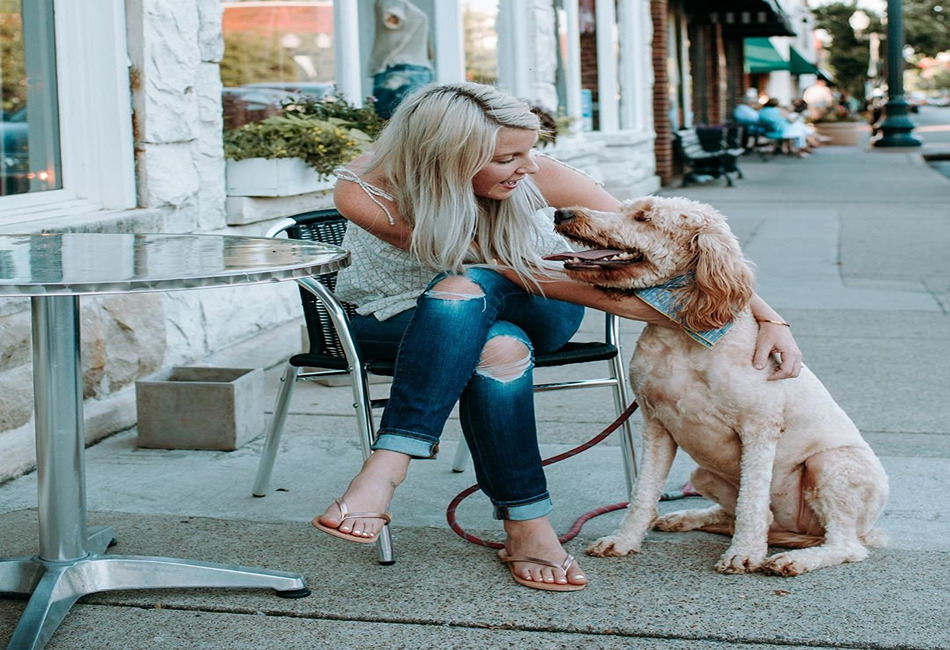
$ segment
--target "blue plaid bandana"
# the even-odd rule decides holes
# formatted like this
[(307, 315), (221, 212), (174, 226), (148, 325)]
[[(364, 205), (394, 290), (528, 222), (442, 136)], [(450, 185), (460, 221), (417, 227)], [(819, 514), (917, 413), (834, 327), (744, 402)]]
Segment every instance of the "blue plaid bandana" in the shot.
[(733, 325), (731, 321), (718, 329), (699, 332), (682, 325), (675, 310), (676, 297), (674, 290), (685, 286), (692, 281), (691, 274), (686, 274), (672, 279), (663, 284), (652, 287), (634, 290), (635, 294), (649, 305), (675, 322), (680, 323), (687, 334), (694, 340), (706, 347), (710, 348), (718, 342)]

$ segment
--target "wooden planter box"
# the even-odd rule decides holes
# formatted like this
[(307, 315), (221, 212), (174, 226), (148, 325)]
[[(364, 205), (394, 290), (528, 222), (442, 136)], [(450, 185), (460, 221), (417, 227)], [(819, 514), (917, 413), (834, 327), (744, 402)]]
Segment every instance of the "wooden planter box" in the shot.
[(136, 382), (136, 399), (138, 422), (138, 446), (147, 448), (174, 449), (235, 450), (262, 433), (264, 424), (263, 393), (263, 371), (259, 369), (197, 367), (173, 367)]
[(862, 144), (868, 136), (870, 130), (867, 124), (863, 122), (830, 122), (824, 123), (820, 122), (815, 124), (816, 129), (818, 133), (832, 139), (824, 144), (830, 145), (845, 146), (857, 146)]
[(300, 158), (282, 158), (276, 159), (252, 158), (240, 161), (226, 160), (226, 193), (230, 196), (256, 196), (261, 197), (290, 196), (331, 189), (335, 183), (334, 179), (325, 179), (319, 175)]

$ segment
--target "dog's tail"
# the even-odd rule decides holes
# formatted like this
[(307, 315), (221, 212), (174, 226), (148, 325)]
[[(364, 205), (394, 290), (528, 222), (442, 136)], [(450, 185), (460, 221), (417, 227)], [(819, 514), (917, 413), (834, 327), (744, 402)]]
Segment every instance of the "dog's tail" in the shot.
[[(808, 535), (791, 531), (779, 530), (770, 530), (768, 534), (768, 545), (786, 548), (807, 548), (821, 545), (825, 541), (823, 536)], [(734, 530), (732, 524), (712, 524), (698, 528), (702, 531), (729, 536), (734, 535)]]
[[(768, 545), (786, 548), (808, 548), (818, 546), (825, 542), (825, 537), (782, 530), (770, 530), (768, 534)], [(881, 548), (886, 546), (888, 541), (886, 530), (879, 528), (874, 528), (860, 536), (861, 543), (872, 548)], [(732, 536), (734, 532), (733, 524), (711, 524), (697, 529), (706, 532), (728, 536)]]

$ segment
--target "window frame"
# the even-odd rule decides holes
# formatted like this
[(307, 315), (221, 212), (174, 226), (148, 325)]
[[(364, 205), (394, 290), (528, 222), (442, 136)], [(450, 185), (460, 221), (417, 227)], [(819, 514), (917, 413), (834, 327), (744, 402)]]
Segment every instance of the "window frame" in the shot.
[(62, 189), (0, 197), (0, 226), (99, 211), (128, 209), (136, 207), (136, 185), (131, 103), (130, 60), (127, 51), (125, 10), (123, 0), (100, 0), (94, 12), (82, 4), (65, 0), (54, 0), (52, 4), (59, 118), (59, 137), (62, 171)]

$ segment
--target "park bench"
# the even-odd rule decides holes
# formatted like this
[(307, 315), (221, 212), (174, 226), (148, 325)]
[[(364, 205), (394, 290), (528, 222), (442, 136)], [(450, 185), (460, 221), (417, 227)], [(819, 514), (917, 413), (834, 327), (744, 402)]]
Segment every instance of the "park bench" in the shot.
[(742, 145), (743, 136), (741, 126), (732, 124), (687, 128), (673, 133), (674, 148), (684, 167), (682, 186), (724, 177), (728, 186), (733, 186), (733, 175), (741, 179), (742, 173), (738, 166), (738, 159), (744, 152)]

